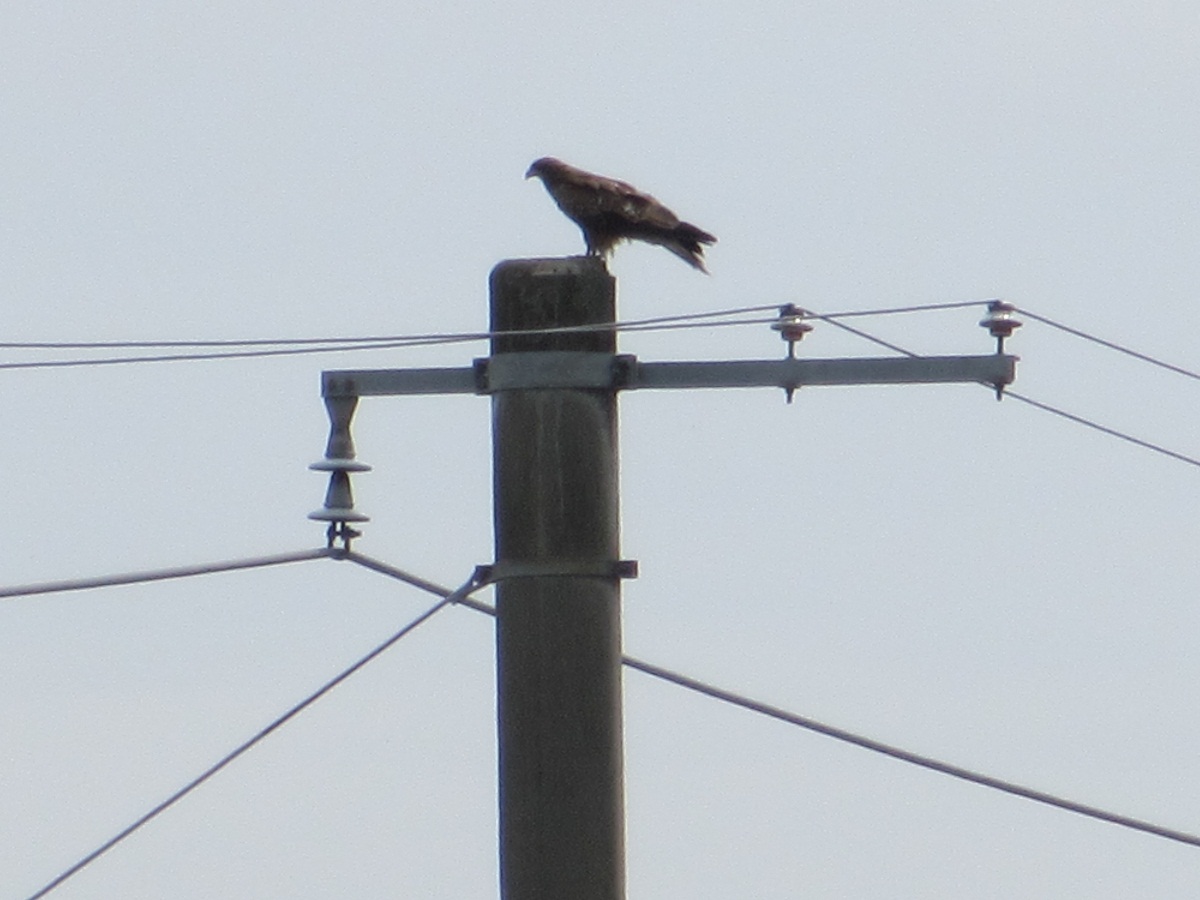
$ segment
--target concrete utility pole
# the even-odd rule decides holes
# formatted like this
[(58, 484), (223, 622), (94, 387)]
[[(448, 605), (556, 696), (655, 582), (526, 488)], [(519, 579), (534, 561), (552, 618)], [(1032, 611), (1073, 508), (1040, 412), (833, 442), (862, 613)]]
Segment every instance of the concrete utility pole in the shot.
[[(349, 475), (369, 468), (355, 460), (349, 425), (358, 397), (372, 395), (474, 393), (493, 397), (495, 563), (479, 569), (497, 588), (497, 629), (501, 900), (623, 900), (625, 893), (621, 698), (620, 579), (635, 574), (633, 565), (619, 561), (616, 399), (619, 390), (774, 386), (790, 394), (803, 385), (978, 382), (994, 386), (998, 395), (1014, 378), (1016, 358), (1003, 354), (1002, 341), (1017, 325), (1010, 308), (996, 303), (983, 323), (998, 340), (997, 353), (984, 356), (841, 359), (796, 359), (793, 345), (809, 328), (795, 308), (783, 308), (777, 329), (789, 343), (786, 359), (647, 363), (617, 353), (613, 330), (615, 284), (601, 260), (591, 257), (501, 262), (491, 274), (492, 355), (468, 368), (332, 371), (323, 373), (323, 393), (332, 423), (327, 459), (314, 467), (331, 472), (325, 508), (311, 517), (330, 523), (329, 540), (349, 545), (365, 517), (353, 509)], [(598, 330), (546, 331), (599, 324)]]
[[(621, 685), (621, 666), (616, 393), (614, 389), (526, 388), (493, 393), (494, 520), (497, 592), (497, 645), (501, 896), (507, 900), (620, 900), (625, 897)], [(613, 323), (615, 315), (615, 283), (598, 257), (571, 260), (515, 261), (500, 264), (491, 275), (491, 331), (506, 332)], [(491, 358), (536, 368), (537, 358), (546, 353), (615, 353), (613, 331), (494, 336)]]

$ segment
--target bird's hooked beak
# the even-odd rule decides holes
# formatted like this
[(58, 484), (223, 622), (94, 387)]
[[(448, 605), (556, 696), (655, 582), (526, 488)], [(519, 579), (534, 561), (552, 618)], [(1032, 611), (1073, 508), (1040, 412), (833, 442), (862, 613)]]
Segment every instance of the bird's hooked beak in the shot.
[(552, 162), (556, 162), (551, 158), (547, 157), (542, 157), (533, 161), (525, 174), (525, 178), (537, 177), (542, 178)]

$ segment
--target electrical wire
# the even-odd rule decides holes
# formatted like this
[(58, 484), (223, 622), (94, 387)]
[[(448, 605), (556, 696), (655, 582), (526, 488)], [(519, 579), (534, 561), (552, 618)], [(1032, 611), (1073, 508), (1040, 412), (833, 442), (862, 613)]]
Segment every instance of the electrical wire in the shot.
[(1200, 848), (1200, 836), (1074, 801), (1049, 793), (974, 771), (919, 754), (799, 715), (646, 662), (626, 656), (622, 660), (624, 665), (640, 672), (720, 701), (731, 704), (840, 741), (948, 776), (1084, 816)]
[[(483, 341), (513, 332), (470, 332), (430, 333), (402, 335), (302, 338), (260, 339), (125, 341), (75, 342), (0, 342), (0, 349), (130, 349), (283, 346), (333, 344), (352, 345), (378, 343), (398, 344), (435, 342), (448, 343)], [(571, 326), (560, 326), (520, 331), (525, 335), (536, 335), (596, 331), (615, 331), (646, 326), (663, 325), (700, 319), (715, 318), (774, 310), (778, 308), (777, 304), (744, 307), (679, 315), (657, 317), (621, 322)]]
[[(477, 342), (515, 334), (511, 332), (472, 332), (374, 336), (256, 339), (195, 340), (67, 341), (0, 342), (0, 349), (26, 350), (179, 349), (213, 348), (213, 352), (117, 356), (111, 357), (0, 362), (0, 370), (69, 368), (147, 363), (186, 362), (352, 352)], [(573, 333), (661, 331), (773, 324), (779, 317), (730, 318), (780, 310), (782, 304), (767, 304), (620, 322), (523, 330), (522, 335), (548, 335)], [(948, 310), (985, 305), (994, 301), (986, 299), (890, 307), (846, 310), (826, 313), (801, 308), (804, 316), (833, 324), (887, 349), (913, 357), (920, 356), (840, 322), (841, 319)], [(1199, 380), (1200, 373), (1099, 337), (1021, 307), (1013, 307), (1018, 313), (1064, 332), (1169, 371)]]
[[(96, 366), (148, 362), (194, 361), (388, 349), (487, 340), (503, 335), (512, 336), (515, 332), (478, 332), (457, 334), (397, 336), (374, 338), (167, 342), (29, 343), (3, 343), (0, 348), (101, 348), (235, 346), (294, 344), (320, 344), (316, 346), (290, 346), (280, 349), (264, 349), (223, 352), (0, 363), (0, 369), (30, 369)], [(572, 326), (521, 331), (528, 336), (601, 331), (642, 331), (766, 324), (777, 321), (775, 317), (718, 321), (713, 320), (778, 309), (774, 304), (628, 321), (622, 323)], [(921, 358), (921, 355), (840, 321), (844, 318), (952, 309), (987, 304), (986, 299), (948, 303), (822, 313), (804, 309), (805, 316), (820, 320), (893, 352), (912, 358)], [(1200, 460), (1010, 390), (1006, 392), (1012, 398), (1100, 432), (1200, 468)], [(1200, 379), (1200, 374), (1105, 340), (1020, 308), (1022, 314), (1071, 334), (1177, 373)], [(992, 391), (995, 386), (983, 385)]]
[[(384, 641), (117, 834), (69, 867), (27, 899), (39, 900), (166, 810), (357, 672), (448, 605), (462, 605), (495, 618), (495, 609), (468, 596), (484, 586), (476, 572), (454, 591), (393, 566), (351, 550), (325, 550), (260, 558), (257, 563), (265, 566), (282, 562), (326, 557), (350, 561), (440, 597), (439, 601)], [(695, 692), (853, 745), (946, 775), (1088, 817), (1200, 848), (1199, 836), (1077, 802), (963, 768), (810, 719), (623, 654), (620, 661), (625, 666)], [(162, 577), (183, 577), (215, 571), (252, 567), (254, 560), (244, 560), (234, 564), (221, 564), (160, 571), (138, 580), (156, 580)], [(114, 581), (110, 579), (87, 579), (89, 586), (132, 583), (127, 580)], [(79, 590), (81, 582), (57, 582), (56, 590)], [(38, 585), (33, 593), (45, 593), (47, 585)]]
[[(236, 759), (364, 667), (441, 610), (457, 602), (479, 587), (474, 575), (455, 591), (447, 591), (439, 601), (407, 624), (387, 639), (291, 708), (138, 819), (64, 871), (27, 899), (39, 900), (112, 848), (204, 783)], [(318, 555), (338, 558), (343, 551)]]
[[(974, 771), (904, 749), (773, 706), (627, 655), (622, 655), (621, 661), (624, 666), (694, 692), (843, 742), (951, 777), (1090, 818), (1193, 846), (1200, 847), (1200, 836), (1107, 810)], [(348, 551), (343, 558), (375, 571), (401, 580), (434, 593), (443, 593), (445, 589), (354, 551)], [(458, 603), (495, 618), (496, 608), (464, 596)]]
[[(1003, 395), (1108, 435), (1194, 466), (1200, 467), (1200, 459), (1188, 455), (1104, 425), (1082, 416), (1067, 411), (1006, 388)], [(912, 358), (921, 358), (920, 355), (861, 330), (832, 319), (829, 324), (897, 353)], [(1148, 360), (1185, 374), (1190, 373), (1170, 365), (1153, 360)], [(989, 390), (995, 390), (995, 385), (980, 383)], [(1135, 356), (1142, 356), (1128, 351)]]
[[(1015, 312), (1064, 332), (1147, 363), (1190, 378), (1200, 380), (1200, 373), (1074, 328), (1021, 307), (1014, 307)], [(838, 319), (856, 316), (953, 308), (991, 302), (986, 300), (931, 306), (821, 314), (805, 310), (809, 317), (825, 321), (848, 332), (894, 352), (920, 359), (920, 355), (870, 334), (842, 323)], [(1191, 462), (1190, 458), (1139, 440), (1024, 397), (1019, 397), (1024, 401), (1118, 437)], [(1008, 396), (1018, 397), (1009, 390)]]
[(200, 575), (280, 565), (333, 556), (340, 552), (328, 547), (310, 550), (246, 559), (171, 568), (149, 571), (42, 583), (4, 588), (0, 588), (0, 599), (73, 591), (191, 577)]
[(700, 322), (679, 322), (668, 325), (630, 324), (617, 327), (610, 325), (593, 325), (500, 332), (487, 332), (416, 339), (348, 344), (291, 347), (271, 349), (200, 353), (183, 353), (15, 362), (0, 362), (0, 370), (16, 370), (89, 367), (144, 363), (186, 362), (274, 357), (384, 350), (480, 341), (501, 337), (562, 334), (570, 333), (665, 331), (769, 324), (778, 320), (774, 317), (763, 318)]
[[(446, 343), (483, 341), (513, 332), (475, 332), (372, 336), (260, 339), (177, 340), (146, 340), (71, 342), (0, 342), (0, 349), (143, 349), (166, 348), (230, 348), (239, 347), (323, 345), (327, 344), (350, 345), (385, 343), (392, 345), (433, 342)], [(778, 310), (781, 304), (766, 304), (679, 315), (654, 317), (614, 323), (555, 327), (521, 331), (525, 335), (544, 335), (575, 332), (636, 330), (656, 326)], [(881, 315), (961, 308), (986, 304), (991, 300), (973, 300), (956, 302), (837, 312), (812, 316), (824, 319)], [(745, 324), (758, 324), (775, 320), (771, 319), (753, 320)]]
[(921, 355), (877, 337), (869, 333), (829, 317), (816, 314), (811, 315), (815, 318), (820, 318), (840, 329), (884, 348), (905, 356), (916, 359), (921, 358)]
[(1015, 311), (1032, 319), (1072, 335), (1172, 372), (1195, 379), (1200, 380), (1200, 373), (1162, 360), (1069, 326), (1023, 308), (1017, 307)]
[(1200, 467), (1200, 459), (1182, 453), (1128, 434), (1021, 394), (1006, 389), (1003, 395), (1008, 397), (1119, 439), (1194, 466)]
[[(492, 331), (332, 338), (128, 341), (74, 342), (0, 342), (0, 349), (33, 350), (61, 350), (222, 348), (213, 352), (195, 353), (172, 353), (58, 360), (38, 360), (0, 363), (0, 370), (67, 368), (129, 364), (240, 359), (402, 348), (476, 342), (517, 334), (528, 336), (580, 333), (661, 331), (770, 324), (778, 321), (777, 316), (733, 319), (733, 317), (780, 310), (778, 303), (618, 322), (501, 332)], [(990, 301), (973, 300), (956, 302), (861, 310), (852, 310), (823, 314), (809, 313), (810, 317), (831, 321), (839, 318), (882, 315), (952, 309), (985, 304)]]
[[(184, 786), (28, 898), (40, 899), (160, 814), (446, 607), (455, 603), (494, 616), (495, 609), (468, 596), (482, 586), (474, 576), (454, 591), (353, 551), (322, 548), (289, 554), (104, 577), (53, 582), (0, 589), (0, 599), (147, 582), (284, 564), (326, 557), (348, 560), (440, 596), (441, 600)], [(945, 775), (1095, 819), (1194, 846), (1200, 847), (1198, 836), (1060, 797), (924, 756), (748, 698), (629, 656), (622, 656), (622, 665), (706, 696)], [(0, 363), (0, 368), (34, 368), (289, 355), (484, 340), (497, 336), (491, 333), (376, 338), (184, 342), (4, 343), (0, 347), (12, 349), (127, 349), (161, 347), (247, 347), (288, 345), (286, 349), (267, 349), (205, 354), (171, 354), (101, 359)], [(629, 331), (762, 323), (775, 320), (703, 321), (699, 320), (768, 311), (778, 306), (762, 306), (603, 325), (539, 330), (528, 333), (600, 330)], [(824, 321), (892, 351), (915, 359), (920, 355), (836, 320), (841, 318), (977, 306), (987, 300), (955, 303), (822, 314), (805, 311), (808, 316)], [(1200, 461), (1008, 390), (1009, 397), (1099, 431), (1196, 466)], [(1199, 374), (1021, 309), (1020, 313), (1055, 328), (1176, 373), (1199, 379)]]
[[(246, 349), (206, 353), (178, 353), (61, 360), (42, 360), (0, 363), (0, 369), (58, 368), (150, 362), (198, 361), (231, 358), (249, 358), (386, 349), (484, 341), (515, 332), (474, 332), (341, 338), (253, 339), (188, 341), (31, 342), (0, 342), (0, 349), (139, 349), (172, 348), (272, 348), (268, 349)], [(597, 332), (667, 330), (681, 328), (760, 324), (774, 319), (697, 322), (701, 320), (716, 320), (777, 309), (776, 305), (760, 305), (697, 313), (658, 317), (622, 322), (522, 330), (521, 335), (544, 335)]]
[[(353, 562), (365, 568), (403, 582), (420, 590), (445, 598), (457, 593), (445, 587), (374, 558), (365, 555), (353, 550), (338, 551), (337, 559)], [(469, 594), (463, 594), (454, 601), (460, 604), (470, 606)], [(481, 609), (491, 609), (484, 604), (477, 604)], [(485, 586), (482, 582), (477, 582), (479, 588)]]
[(864, 317), (957, 309), (986, 305), (993, 302), (999, 298), (948, 302), (943, 303), (915, 305), (832, 312), (834, 313), (818, 313), (805, 309), (804, 311), (809, 317), (827, 321), (837, 319), (856, 317)]
[(414, 342), (340, 345), (205, 353), (186, 353), (55, 360), (42, 360), (0, 363), (0, 370), (13, 370), (71, 368), (147, 363), (184, 362), (274, 357), (369, 350), (392, 349), (399, 347), (421, 346), (421, 342)]

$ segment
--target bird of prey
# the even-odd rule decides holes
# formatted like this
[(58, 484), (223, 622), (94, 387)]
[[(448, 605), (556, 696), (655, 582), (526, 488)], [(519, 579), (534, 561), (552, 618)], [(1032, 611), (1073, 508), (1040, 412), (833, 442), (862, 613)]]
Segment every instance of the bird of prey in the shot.
[(716, 237), (689, 223), (682, 221), (658, 200), (625, 182), (593, 174), (567, 164), (553, 157), (545, 157), (532, 162), (525, 177), (538, 177), (563, 213), (581, 228), (589, 255), (608, 256), (617, 244), (625, 240), (638, 240), (662, 246), (695, 268), (707, 273), (703, 258), (703, 246), (715, 243)]

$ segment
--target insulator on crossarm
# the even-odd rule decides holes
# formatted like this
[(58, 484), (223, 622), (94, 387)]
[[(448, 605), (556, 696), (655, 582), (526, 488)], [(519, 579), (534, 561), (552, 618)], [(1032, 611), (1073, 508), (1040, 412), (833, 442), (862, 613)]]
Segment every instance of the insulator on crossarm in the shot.
[(780, 307), (778, 320), (771, 325), (772, 330), (779, 332), (781, 337), (788, 345), (788, 358), (794, 358), (795, 344), (801, 340), (814, 329), (812, 324), (807, 321), (807, 313), (794, 304), (789, 303)]
[[(361, 523), (369, 521), (369, 517), (355, 510), (350, 479), (350, 472), (369, 471), (370, 467), (363, 464), (347, 460), (324, 460), (309, 467), (315, 470), (326, 470), (331, 473), (323, 507), (309, 514), (308, 519), (330, 523), (327, 530), (327, 545), (332, 548), (337, 541), (341, 541), (344, 549), (349, 550), (351, 540), (362, 534), (348, 523)], [(342, 467), (337, 463), (350, 463), (350, 467)]]
[[(787, 344), (787, 359), (795, 359), (795, 345), (813, 330), (813, 325), (807, 321), (807, 313), (796, 305), (790, 303), (780, 306), (778, 320), (771, 325), (772, 330), (776, 330)], [(792, 403), (796, 387), (785, 387), (787, 403)]]
[(354, 447), (350, 432), (350, 425), (357, 402), (357, 397), (327, 397), (326, 404), (331, 423), (331, 430), (325, 458), (311, 465), (312, 470), (329, 472), (330, 476), (323, 507), (309, 514), (308, 519), (328, 522), (327, 539), (329, 548), (340, 540), (344, 550), (349, 550), (351, 540), (361, 534), (348, 524), (369, 521), (369, 517), (355, 510), (350, 478), (351, 473), (370, 471), (371, 467), (356, 460)]
[(331, 428), (325, 454), (326, 460), (354, 460), (355, 450), (350, 431), (350, 426), (358, 401), (357, 396), (331, 396), (325, 398), (325, 403), (330, 420)]
[(337, 522), (368, 522), (370, 517), (355, 511), (349, 473), (344, 470), (336, 470), (331, 472), (324, 505), (321, 509), (310, 513), (308, 518), (318, 521)]
[(1015, 318), (1016, 306), (1000, 300), (993, 300), (988, 305), (988, 315), (979, 322), (980, 326), (988, 329), (989, 333), (997, 339), (997, 353), (1003, 353), (1005, 339), (1011, 336), (1015, 330), (1023, 325), (1021, 321)]
[[(1016, 307), (1001, 300), (995, 300), (988, 303), (988, 314), (979, 322), (980, 326), (986, 328), (997, 341), (997, 355), (1003, 355), (1005, 340), (1012, 335), (1015, 330), (1024, 324), (1015, 317)], [(1004, 384), (998, 382), (994, 384), (997, 401), (1003, 398)]]

